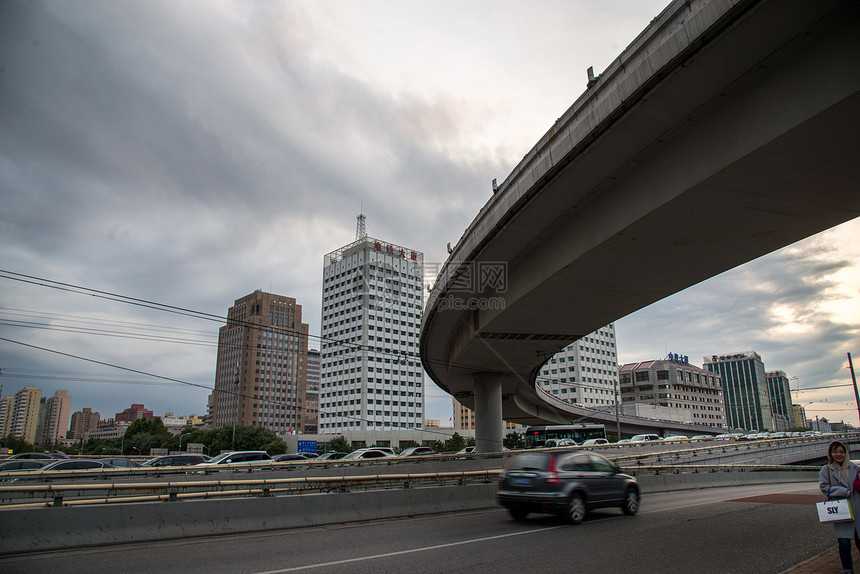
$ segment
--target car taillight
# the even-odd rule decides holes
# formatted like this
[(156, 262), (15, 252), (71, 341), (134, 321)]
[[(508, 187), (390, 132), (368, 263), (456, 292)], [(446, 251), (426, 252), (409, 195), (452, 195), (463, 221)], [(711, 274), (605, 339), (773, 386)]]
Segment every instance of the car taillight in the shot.
[(559, 485), (559, 480), (558, 475), (555, 468), (556, 460), (556, 456), (550, 456), (547, 472), (547, 476), (545, 482), (549, 485)]

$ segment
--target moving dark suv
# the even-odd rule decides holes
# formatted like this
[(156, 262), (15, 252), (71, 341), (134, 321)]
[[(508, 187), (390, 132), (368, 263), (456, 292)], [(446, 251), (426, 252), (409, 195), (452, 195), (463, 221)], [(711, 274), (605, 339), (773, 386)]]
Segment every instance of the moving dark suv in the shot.
[(606, 507), (620, 507), (625, 514), (635, 514), (639, 509), (640, 493), (636, 478), (621, 472), (620, 467), (600, 455), (590, 452), (535, 452), (517, 454), (501, 475), (497, 499), (502, 506), (508, 509), (514, 520), (524, 520), (529, 513), (553, 513), (565, 517), (571, 524), (580, 524), (589, 510)]

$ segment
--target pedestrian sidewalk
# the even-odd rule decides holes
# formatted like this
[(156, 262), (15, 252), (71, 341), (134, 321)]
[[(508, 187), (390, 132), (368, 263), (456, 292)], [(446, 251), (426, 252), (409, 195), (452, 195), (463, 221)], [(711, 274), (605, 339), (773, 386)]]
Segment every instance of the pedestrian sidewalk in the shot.
[[(840, 560), (838, 550), (835, 539), (833, 548), (821, 554), (795, 566), (779, 574), (841, 574), (843, 571)], [(852, 543), (852, 548), (855, 570), (856, 572), (860, 567), (860, 558), (856, 549)]]

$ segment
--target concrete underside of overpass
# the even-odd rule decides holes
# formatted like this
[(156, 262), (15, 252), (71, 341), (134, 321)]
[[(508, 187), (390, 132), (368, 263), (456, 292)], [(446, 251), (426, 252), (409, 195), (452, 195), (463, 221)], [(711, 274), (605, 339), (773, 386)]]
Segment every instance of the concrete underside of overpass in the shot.
[[(566, 113), (506, 179), (457, 244), (431, 294), (422, 325), (421, 352), (423, 365), (435, 382), (477, 413), (478, 448), (492, 449), (501, 438), (499, 418), (524, 424), (566, 423), (584, 417), (612, 423), (615, 417), (567, 405), (535, 387), (534, 381), (543, 363), (558, 350), (600, 327), (710, 277), (860, 215), (860, 25), (860, 4), (852, 1), (758, 0), (732, 2), (673, 2)], [(477, 291), (462, 288), (465, 274), (481, 263), (505, 266), (507, 280)], [(665, 427), (665, 423), (622, 417), (622, 428)], [(475, 302), (495, 300), (505, 304), (475, 308)]]

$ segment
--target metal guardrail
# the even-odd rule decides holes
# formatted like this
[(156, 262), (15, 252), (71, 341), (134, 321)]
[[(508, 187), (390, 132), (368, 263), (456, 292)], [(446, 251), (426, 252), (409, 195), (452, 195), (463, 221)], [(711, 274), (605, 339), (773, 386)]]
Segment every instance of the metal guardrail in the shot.
[[(439, 473), (385, 474), (357, 476), (274, 478), (261, 479), (177, 481), (136, 483), (44, 484), (0, 486), (0, 510), (145, 502), (167, 502), (235, 497), (260, 497), (341, 492), (364, 490), (406, 489), (416, 487), (459, 485), (494, 482), (498, 478), (503, 469)], [(819, 466), (771, 465), (689, 465), (647, 465), (624, 468), (625, 472), (638, 476), (668, 474), (701, 473), (782, 471), (802, 472), (817, 471)], [(31, 500), (41, 498), (39, 502), (16, 502), (22, 499)]]
[[(383, 489), (404, 489), (416, 486), (441, 486), (493, 482), (502, 470), (489, 470), (440, 473), (391, 474), (331, 477), (310, 477), (222, 480), (178, 481), (136, 483), (44, 484), (0, 486), (0, 510), (11, 509), (69, 506), (138, 502), (172, 501), (243, 496), (263, 497), (267, 496)], [(44, 498), (42, 502), (19, 503), (14, 500)]]

